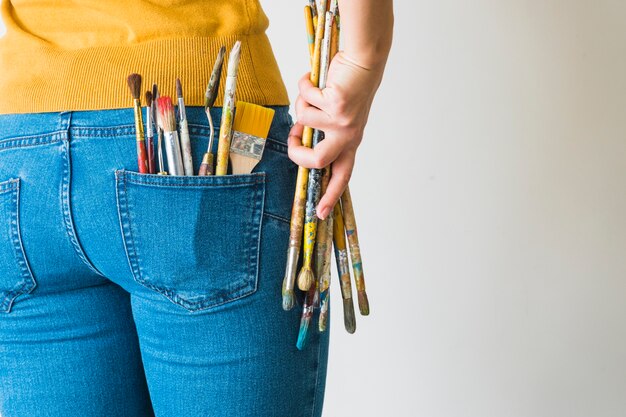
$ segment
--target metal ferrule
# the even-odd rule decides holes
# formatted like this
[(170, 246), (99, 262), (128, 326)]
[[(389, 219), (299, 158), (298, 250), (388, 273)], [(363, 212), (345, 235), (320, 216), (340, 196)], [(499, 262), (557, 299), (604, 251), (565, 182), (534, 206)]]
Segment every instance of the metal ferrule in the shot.
[(149, 137), (153, 137), (153, 125), (151, 107), (147, 107), (146, 124), (146, 136)]
[(285, 289), (290, 290), (294, 289), (296, 279), (296, 275), (297, 263), (299, 255), (299, 248), (294, 246), (290, 246), (288, 252), (288, 257), (286, 265), (285, 280)]
[(186, 111), (183, 97), (178, 97), (178, 103), (179, 117), (179, 121), (181, 122), (187, 119), (186, 116)]
[(145, 139), (142, 119), (142, 113), (139, 100), (135, 98), (134, 103), (135, 126), (136, 130), (136, 140), (138, 141), (143, 140)]
[(182, 159), (181, 155), (180, 144), (177, 131), (172, 131), (170, 132), (164, 131), (163, 134), (165, 145), (166, 157), (167, 155), (168, 170), (170, 175), (184, 175), (184, 171)]

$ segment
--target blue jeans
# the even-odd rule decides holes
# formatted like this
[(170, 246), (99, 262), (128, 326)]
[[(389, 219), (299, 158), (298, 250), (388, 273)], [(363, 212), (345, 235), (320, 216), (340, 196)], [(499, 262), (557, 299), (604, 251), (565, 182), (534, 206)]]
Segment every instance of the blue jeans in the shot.
[[(282, 310), (281, 291), (289, 234), (289, 222), (297, 169), (287, 156), (287, 135), (292, 122), (287, 106), (278, 105), (262, 159), (251, 174), (204, 177), (163, 176), (137, 173), (136, 143), (132, 109), (0, 115), (0, 416), (5, 417), (42, 416), (86, 417), (207, 416), (320, 416), (323, 404), (330, 328), (320, 334), (313, 325), (306, 346), (301, 352), (296, 347), (303, 294), (298, 290), (297, 306), (289, 311)], [(202, 108), (190, 106), (187, 110), (196, 173), (208, 142), (208, 123)], [(221, 108), (214, 108), (213, 118), (219, 126)], [(317, 323), (319, 309), (314, 310), (313, 323)]]

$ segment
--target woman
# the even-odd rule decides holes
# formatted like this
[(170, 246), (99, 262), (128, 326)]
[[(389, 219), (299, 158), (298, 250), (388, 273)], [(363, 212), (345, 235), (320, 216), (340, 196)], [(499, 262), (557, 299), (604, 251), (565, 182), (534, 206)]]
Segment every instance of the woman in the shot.
[[(333, 178), (317, 209), (324, 218), (348, 183), (371, 103), (381, 79), (391, 41), (392, 17), (391, 1), (342, 0), (339, 4), (345, 49), (332, 60), (326, 89), (320, 92), (303, 77), (296, 105), (298, 122), (294, 125), (288, 111), (289, 100), (265, 32), (269, 23), (257, 0), (185, 0), (37, 1), (4, 1), (1, 10), (7, 33), (0, 41), (3, 97), (0, 106), (0, 416), (27, 416), (301, 416), (322, 415), (329, 333), (311, 332), (305, 350), (295, 349), (301, 309), (282, 311), (281, 290), (297, 165), (320, 167), (333, 163)], [(236, 40), (243, 41), (236, 98), (276, 109), (263, 158), (251, 174), (210, 177), (153, 176), (137, 173), (132, 99), (125, 84), (128, 73), (141, 73), (146, 91), (155, 82), (163, 95), (172, 95), (175, 78), (182, 80), (196, 168), (208, 143), (208, 125), (203, 109), (204, 89), (220, 45), (230, 48)], [(303, 124), (324, 130), (327, 139), (313, 151), (302, 147), (299, 140)], [(212, 111), (214, 121), (220, 121), (222, 91)]]

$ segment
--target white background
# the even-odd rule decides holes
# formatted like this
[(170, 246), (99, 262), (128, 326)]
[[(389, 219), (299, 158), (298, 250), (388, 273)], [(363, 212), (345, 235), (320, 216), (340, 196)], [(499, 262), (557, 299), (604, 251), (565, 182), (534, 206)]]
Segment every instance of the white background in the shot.
[[(351, 182), (372, 315), (358, 318), (356, 334), (345, 333), (337, 275), (333, 279), (331, 347), (324, 416), (514, 417), (626, 417), (626, 1), (599, 0), (453, 0), (422, 1), (395, 0), (395, 36), (386, 74), (376, 99)], [(307, 53), (302, 14), (303, 1), (261, 0), (271, 22), (269, 34), (293, 103), (297, 94), (297, 80), (307, 69)]]
[[(429, 1), (395, 0), (395, 36), (386, 74), (376, 99), (351, 183), (358, 223), (372, 313), (369, 317), (357, 316), (357, 333), (345, 333), (336, 273), (332, 285), (331, 349), (324, 416), (515, 417), (622, 417), (626, 415), (626, 5), (623, 0), (447, 0)], [(261, 0), (271, 22), (269, 34), (293, 102), (297, 94), (296, 81), (307, 69), (308, 58), (302, 19), (303, 1)]]

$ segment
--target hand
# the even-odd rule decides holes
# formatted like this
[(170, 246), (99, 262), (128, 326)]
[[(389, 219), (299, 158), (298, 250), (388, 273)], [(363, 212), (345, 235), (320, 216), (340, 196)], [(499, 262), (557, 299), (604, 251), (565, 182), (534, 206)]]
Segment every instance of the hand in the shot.
[[(373, 99), (382, 77), (383, 68), (365, 68), (341, 51), (335, 55), (330, 65), (325, 89), (314, 87), (310, 80), (310, 73), (305, 74), (299, 81), (299, 94), (295, 106), (297, 121), (289, 132), (288, 151), (290, 159), (300, 166), (321, 169), (331, 164), (332, 173), (327, 189), (316, 208), (317, 218), (324, 219), (329, 214), (347, 186), (353, 170), (357, 148), (361, 142)], [(302, 146), (302, 134), (305, 125), (322, 130), (325, 134), (325, 139), (312, 149)]]

